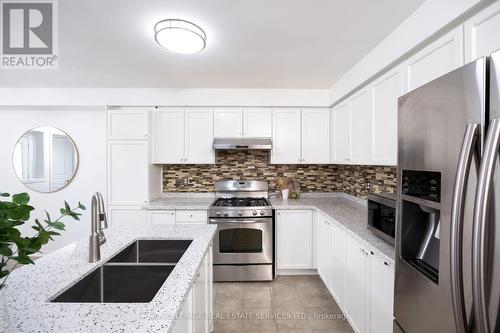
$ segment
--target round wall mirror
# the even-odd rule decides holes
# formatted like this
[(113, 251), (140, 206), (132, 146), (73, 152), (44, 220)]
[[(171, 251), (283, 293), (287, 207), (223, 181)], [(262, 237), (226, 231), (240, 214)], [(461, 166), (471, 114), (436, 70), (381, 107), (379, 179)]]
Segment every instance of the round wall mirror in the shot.
[(72, 179), (76, 172), (78, 164), (78, 155), (76, 147), (73, 141), (65, 132), (53, 127), (39, 127), (31, 129), (27, 132), (17, 141), (13, 154), (13, 165), (18, 178), (26, 186), (32, 190), (46, 193), (58, 191), (66, 186)]

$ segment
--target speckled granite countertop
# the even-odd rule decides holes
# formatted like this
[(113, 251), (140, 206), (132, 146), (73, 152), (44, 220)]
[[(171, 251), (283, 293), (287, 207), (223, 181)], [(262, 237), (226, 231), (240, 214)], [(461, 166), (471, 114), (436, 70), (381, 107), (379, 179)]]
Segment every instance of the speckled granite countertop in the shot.
[(163, 197), (158, 199), (157, 199), (150, 202), (143, 207), (147, 210), (170, 210), (174, 209), (197, 210), (204, 210), (208, 209), (211, 204), (214, 200), (214, 198), (205, 197), (194, 197), (190, 198), (186, 197)]
[[(334, 193), (303, 193), (300, 199), (296, 200), (289, 199), (287, 202), (274, 198), (269, 199), (274, 209), (317, 209), (337, 222), (348, 232), (358, 239), (365, 242), (376, 250), (386, 259), (393, 263), (395, 254), (394, 246), (383, 240), (367, 229), (367, 211), (366, 200), (362, 199), (340, 192)], [(158, 209), (208, 209), (214, 198), (214, 193), (183, 193), (181, 194), (169, 193), (163, 197), (152, 201), (145, 206), (145, 209), (153, 210)]]
[(393, 246), (380, 238), (367, 229), (367, 211), (366, 200), (357, 198), (341, 193), (333, 193), (315, 196), (303, 196), (297, 200), (290, 199), (286, 201), (274, 198), (270, 199), (271, 203), (275, 209), (316, 209), (334, 220), (357, 239), (365, 242), (379, 252), (393, 264), (395, 255)]
[(191, 193), (163, 193), (162, 197), (158, 199), (151, 201), (144, 206), (144, 209), (149, 210), (170, 210), (174, 209), (187, 210), (205, 210), (209, 208), (209, 207), (215, 199), (215, 193), (197, 193), (193, 192)]
[[(101, 246), (101, 261), (93, 264), (88, 263), (88, 237), (68, 245), (37, 260), (35, 265), (24, 266), (14, 271), (8, 279), (8, 306), (14, 332), (168, 332), (172, 327), (174, 318), (180, 310), (182, 303), (190, 288), (196, 273), (217, 229), (214, 225), (178, 226), (157, 226), (143, 225), (117, 229), (110, 228), (105, 231), (107, 242)], [(150, 303), (53, 303), (47, 302), (68, 288), (137, 239), (192, 239), (193, 241), (188, 249)]]

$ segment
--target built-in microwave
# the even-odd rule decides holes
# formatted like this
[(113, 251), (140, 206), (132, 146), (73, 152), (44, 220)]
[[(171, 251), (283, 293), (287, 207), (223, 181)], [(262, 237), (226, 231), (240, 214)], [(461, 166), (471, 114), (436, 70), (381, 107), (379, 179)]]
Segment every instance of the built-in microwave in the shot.
[(375, 194), (371, 193), (368, 196), (368, 219), (367, 228), (381, 238), (394, 245), (395, 239), (396, 213), (396, 198), (394, 194), (388, 193), (379, 193)]

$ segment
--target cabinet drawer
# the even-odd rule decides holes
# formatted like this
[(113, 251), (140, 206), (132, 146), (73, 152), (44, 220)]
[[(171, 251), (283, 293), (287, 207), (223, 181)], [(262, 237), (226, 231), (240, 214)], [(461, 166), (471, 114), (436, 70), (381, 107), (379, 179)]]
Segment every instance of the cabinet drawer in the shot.
[(176, 213), (176, 222), (200, 222), (207, 223), (207, 211), (205, 210), (177, 210)]
[(175, 224), (175, 217), (176, 215), (174, 210), (160, 210), (158, 211), (151, 211), (149, 214), (149, 220), (150, 224), (155, 225), (171, 225)]

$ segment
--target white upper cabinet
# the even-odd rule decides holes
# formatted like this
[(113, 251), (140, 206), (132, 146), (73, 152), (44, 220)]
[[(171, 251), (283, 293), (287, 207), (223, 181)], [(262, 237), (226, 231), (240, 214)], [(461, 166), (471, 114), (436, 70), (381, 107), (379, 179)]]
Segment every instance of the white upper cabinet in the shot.
[(330, 153), (331, 163), (336, 164), (346, 164), (350, 162), (349, 136), (349, 102), (344, 102), (334, 107), (331, 111), (331, 132)]
[(272, 108), (259, 108), (255, 107), (253, 108), (243, 108), (243, 136), (251, 138), (262, 137), (268, 138), (272, 136)]
[(371, 87), (372, 95), (372, 118), (371, 163), (375, 165), (397, 165), (397, 154), (398, 98), (403, 92), (403, 82), (401, 68), (399, 65), (397, 68), (389, 72), (373, 83)]
[(184, 108), (163, 108), (153, 112), (153, 163), (170, 164), (180, 164), (184, 163)]
[(405, 62), (405, 79), (407, 91), (411, 91), (418, 87), (435, 79), (463, 65), (463, 31), (462, 26), (459, 26), (420, 51)]
[(273, 148), (271, 154), (271, 163), (276, 164), (286, 164), (293, 163), (297, 164), (301, 163), (301, 110), (293, 108), (285, 108), (281, 109), (273, 109)]
[(147, 141), (110, 141), (108, 144), (108, 205), (140, 205), (145, 203), (149, 197), (149, 175), (148, 154), (149, 146)]
[(314, 109), (302, 109), (302, 163), (309, 164), (325, 164), (329, 163), (329, 142), (330, 138), (329, 119), (329, 109)]
[(371, 111), (372, 107), (371, 100), (371, 94), (369, 89), (363, 89), (354, 96), (350, 98), (350, 119), (349, 123), (350, 133), (349, 132), (350, 140), (350, 161), (354, 164), (370, 164), (370, 157), (371, 151), (370, 147), (371, 135)]
[(214, 163), (214, 153), (212, 148), (213, 136), (213, 110), (210, 108), (197, 107), (189, 108), (164, 108), (156, 110), (153, 115), (153, 163), (158, 164), (209, 164)]
[(108, 110), (107, 115), (107, 140), (148, 140), (149, 116), (149, 110)]
[(243, 137), (243, 112), (241, 107), (223, 107), (221, 108), (214, 108), (214, 125), (215, 137), (220, 138), (226, 138)]
[(200, 107), (196, 108), (186, 108), (185, 113), (185, 163), (198, 164), (210, 164), (214, 163), (214, 152), (212, 146), (214, 136), (213, 131), (213, 110), (210, 108), (205, 108)]
[(465, 61), (469, 62), (483, 56), (487, 56), (493, 52), (500, 49), (500, 2), (496, 1), (465, 22)]

